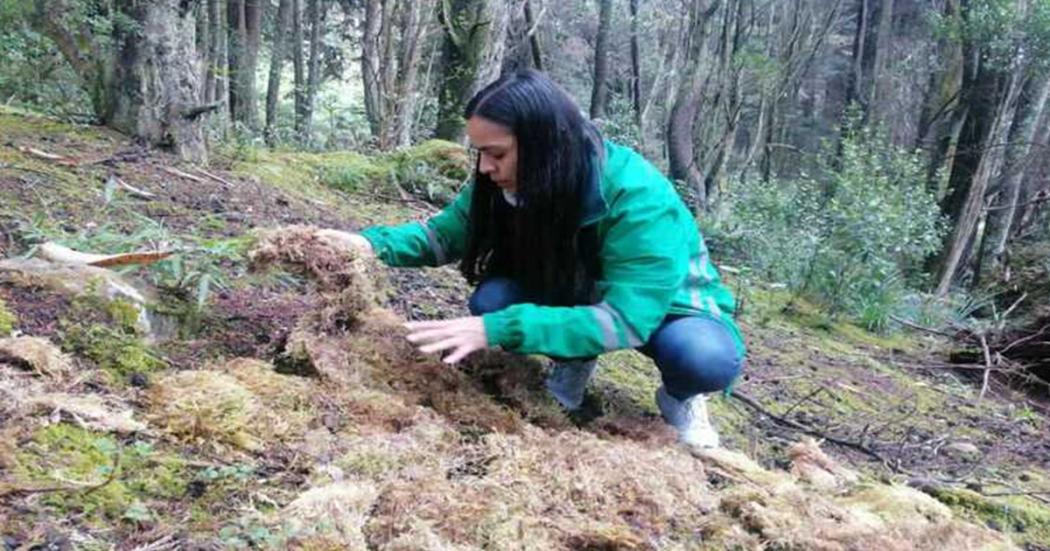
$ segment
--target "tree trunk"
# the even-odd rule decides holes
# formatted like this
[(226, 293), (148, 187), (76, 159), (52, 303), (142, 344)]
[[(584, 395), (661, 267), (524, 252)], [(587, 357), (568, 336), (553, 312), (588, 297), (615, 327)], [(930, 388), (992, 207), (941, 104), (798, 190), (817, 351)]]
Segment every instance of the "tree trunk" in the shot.
[(280, 0), (277, 13), (274, 22), (273, 38), (271, 56), (271, 64), (269, 74), (266, 101), (266, 119), (264, 135), (267, 144), (272, 147), (276, 144), (276, 130), (277, 106), (279, 101), (281, 73), (287, 55), (285, 41), (286, 31), (289, 23), (292, 4), (291, 0)]
[(114, 76), (115, 87), (108, 125), (121, 131), (143, 139), (154, 145), (170, 148), (183, 160), (202, 163), (207, 162), (207, 152), (200, 117), (206, 110), (200, 110), (201, 75), (195, 63), (196, 56), (194, 34), (195, 24), (192, 11), (178, 0), (165, 0), (138, 4), (124, 13), (136, 24), (136, 28), (113, 33), (117, 54)]
[(206, 54), (206, 61), (204, 85), (204, 103), (211, 103), (223, 97), (218, 91), (221, 69), (223, 65), (221, 60), (224, 44), (226, 40), (225, 31), (225, 20), (222, 16), (222, 0), (207, 0), (209, 48)]
[[(936, 294), (940, 296), (947, 294), (961, 266), (965, 264), (979, 219), (983, 213), (985, 196), (991, 181), (998, 175), (1003, 157), (1002, 147), (996, 147), (1007, 138), (1020, 92), (1023, 68), (1018, 64), (1010, 74), (1000, 78), (993, 77), (987, 63), (980, 63), (979, 52), (971, 52), (972, 62), (980, 64), (975, 85), (964, 89), (964, 102), (971, 106), (968, 124), (969, 128), (964, 127), (957, 156), (950, 178), (950, 192), (942, 207), (953, 223), (953, 230), (944, 250), (939, 266)], [(1002, 93), (996, 94), (994, 84), (1006, 80)]]
[[(1045, 71), (1027, 81), (1011, 130), (998, 198), (989, 209), (983, 244), (987, 250), (982, 250), (980, 256), (987, 261), (978, 263), (976, 274), (980, 274), (984, 270), (995, 272), (1002, 265), (1012, 227), (1017, 214), (1023, 180), (1030, 161), (1038, 123), (1042, 119), (1050, 94), (1050, 72)], [(975, 285), (979, 284), (980, 276), (975, 275)]]
[(294, 107), (295, 111), (294, 126), (297, 141), (301, 144), (307, 143), (306, 123), (307, 113), (306, 95), (307, 87), (304, 55), (303, 16), (301, 0), (292, 0), (292, 24), (293, 36), (292, 53), (294, 73)]
[(599, 0), (599, 23), (595, 46), (595, 54), (590, 114), (591, 119), (603, 119), (606, 115), (606, 105), (608, 94), (607, 88), (608, 70), (608, 37), (611, 25), (612, 0)]
[(686, 47), (688, 52), (683, 80), (670, 113), (667, 130), (669, 166), (672, 178), (683, 181), (698, 194), (699, 207), (704, 208), (707, 200), (704, 184), (704, 178), (697, 166), (694, 139), (694, 132), (697, 115), (700, 107), (703, 79), (702, 62), (706, 56), (707, 46), (707, 26), (720, 4), (719, 0), (694, 0), (691, 5), (689, 17), (689, 28)]
[(544, 71), (544, 65), (541, 46), (539, 39), (538, 28), (539, 21), (534, 15), (530, 0), (525, 0), (523, 8), (527, 31), (526, 31), (529, 43), (533, 68), (540, 71)]
[(372, 136), (378, 140), (382, 133), (381, 125), (385, 118), (383, 107), (380, 72), (380, 54), (381, 50), (380, 35), (384, 0), (366, 0), (365, 5), (365, 15), (362, 42), (361, 68), (364, 92), (364, 102), (365, 112)]
[(631, 55), (631, 98), (635, 124), (641, 134), (643, 134), (641, 85), (640, 52), (638, 38), (638, 4), (639, 0), (629, 0), (629, 5), (631, 21), (630, 53)]
[(307, 87), (304, 102), (303, 130), (305, 139), (304, 145), (309, 145), (312, 138), (313, 126), (313, 117), (317, 94), (319, 89), (321, 80), (320, 67), (322, 32), (325, 20), (326, 6), (325, 0), (307, 0), (308, 14), (310, 21), (310, 51), (308, 64)]
[(258, 128), (256, 70), (261, 33), (262, 0), (227, 0), (229, 39), (228, 67), (230, 76), (229, 99), (230, 112), (233, 121), (253, 130)]
[(396, 95), (398, 99), (394, 124), (395, 145), (402, 147), (411, 145), (412, 134), (418, 101), (423, 92), (416, 89), (423, 48), (423, 41), (430, 23), (431, 6), (429, 2), (415, 1), (408, 4), (403, 15), (401, 46), (398, 63), (399, 70)]
[(132, 25), (116, 26), (111, 37), (102, 40), (93, 35), (90, 28), (80, 22), (67, 20), (73, 9), (61, 1), (37, 2), (31, 15), (32, 26), (53, 41), (78, 76), (92, 100), (96, 114), (102, 123), (154, 146), (170, 149), (185, 161), (207, 162), (207, 151), (200, 116), (210, 110), (201, 106), (202, 75), (196, 63), (195, 37), (196, 23), (192, 6), (176, 0), (159, 0), (121, 8), (118, 17), (126, 18)]
[(441, 0), (440, 20), (444, 33), (442, 53), (443, 74), (438, 101), (438, 113), (435, 137), (457, 142), (461, 140), (464, 123), (462, 115), (466, 104), (482, 83), (487, 84), (498, 71), (502, 57), (503, 39), (509, 19), (509, 11), (503, 1), (461, 0)]

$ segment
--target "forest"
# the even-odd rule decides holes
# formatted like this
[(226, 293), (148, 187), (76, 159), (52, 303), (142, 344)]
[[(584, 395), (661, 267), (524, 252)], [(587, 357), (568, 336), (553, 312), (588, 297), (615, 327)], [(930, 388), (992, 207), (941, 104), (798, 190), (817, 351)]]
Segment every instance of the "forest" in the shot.
[[(0, 0), (0, 542), (4, 549), (865, 549), (1050, 549), (1050, 0), (577, 0)], [(317, 237), (318, 227), (348, 231), (430, 218), (448, 206), (479, 170), (463, 116), (471, 98), (498, 77), (528, 69), (542, 71), (565, 90), (605, 139), (634, 149), (667, 176), (694, 219), (735, 305), (748, 353), (740, 379), (709, 402), (724, 448), (683, 451), (652, 400), (661, 376), (651, 360), (629, 349), (602, 355), (581, 412), (564, 412), (543, 390), (547, 359), (487, 349), (452, 367), (406, 342), (404, 322), (464, 317), (472, 288), (454, 267), (388, 268)]]

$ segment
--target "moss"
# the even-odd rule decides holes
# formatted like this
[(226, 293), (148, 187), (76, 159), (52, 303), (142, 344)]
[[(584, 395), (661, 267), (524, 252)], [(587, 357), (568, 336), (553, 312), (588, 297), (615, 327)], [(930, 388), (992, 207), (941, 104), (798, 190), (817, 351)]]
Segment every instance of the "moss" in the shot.
[(639, 353), (632, 351), (619, 351), (600, 356), (598, 369), (595, 376), (595, 388), (607, 395), (617, 395), (625, 397), (637, 408), (655, 414), (654, 392), (659, 385), (659, 375), (651, 360)]
[(1022, 496), (1008, 496), (1001, 498), (991, 498), (966, 489), (957, 489), (937, 488), (929, 491), (935, 498), (966, 518), (982, 523), (992, 528), (1010, 535), (1017, 543), (1044, 543), (1050, 540), (1050, 509), (1037, 504), (1029, 498)]
[(0, 337), (4, 337), (10, 335), (14, 329), (17, 322), (17, 316), (8, 309), (6, 304), (3, 299), (0, 299)]
[(60, 320), (61, 346), (64, 351), (89, 359), (101, 369), (120, 380), (132, 374), (153, 372), (164, 367), (163, 362), (153, 355), (138, 329), (139, 310), (135, 305), (123, 300), (106, 301), (89, 293), (74, 300), (66, 318)]
[(153, 500), (178, 498), (185, 493), (186, 467), (179, 457), (158, 453), (149, 442), (137, 441), (124, 447), (111, 436), (64, 424), (55, 424), (40, 429), (17, 451), (14, 473), (20, 484), (28, 486), (83, 486), (91, 488), (109, 479), (114, 465), (119, 471), (110, 483), (87, 491), (58, 491), (41, 494), (42, 503), (61, 516), (77, 513), (83, 515), (88, 523), (101, 526), (117, 520), (142, 521), (155, 516), (148, 504)]

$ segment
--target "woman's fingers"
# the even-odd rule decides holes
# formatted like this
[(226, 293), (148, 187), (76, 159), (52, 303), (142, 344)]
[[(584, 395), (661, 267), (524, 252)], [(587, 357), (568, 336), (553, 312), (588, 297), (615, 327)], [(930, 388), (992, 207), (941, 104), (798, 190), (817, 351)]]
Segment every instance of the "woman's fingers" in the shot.
[(448, 328), (438, 328), (426, 330), (418, 331), (408, 334), (406, 339), (415, 344), (423, 342), (424, 343), (430, 342), (438, 339), (454, 335), (455, 331)]
[(446, 364), (453, 364), (457, 363), (471, 353), (480, 349), (473, 344), (467, 343), (456, 348), (450, 355), (446, 356), (443, 360)]
[(442, 340), (433, 342), (420, 347), (419, 350), (425, 353), (431, 353), (441, 351), (463, 345), (462, 339), (457, 336), (453, 336)]

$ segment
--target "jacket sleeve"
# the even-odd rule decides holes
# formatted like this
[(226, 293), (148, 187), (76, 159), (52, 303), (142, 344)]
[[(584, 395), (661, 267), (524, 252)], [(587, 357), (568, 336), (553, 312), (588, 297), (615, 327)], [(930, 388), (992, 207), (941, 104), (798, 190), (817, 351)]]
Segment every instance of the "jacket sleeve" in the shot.
[(377, 226), (368, 228), (360, 233), (372, 244), (378, 258), (388, 265), (398, 267), (441, 266), (459, 259), (465, 248), (471, 197), (472, 185), (468, 185), (462, 189), (452, 203), (440, 212), (424, 222), (414, 222), (393, 226)]
[(603, 279), (597, 283), (602, 302), (591, 306), (549, 307), (532, 304), (520, 304), (484, 316), (483, 320), (490, 345), (525, 354), (537, 353), (564, 358), (590, 357), (611, 350), (642, 346), (659, 326), (670, 307), (674, 296), (686, 277), (688, 268), (685, 240), (681, 238), (682, 224), (694, 222), (682, 220), (684, 212), (665, 191), (640, 187), (625, 191), (613, 203), (610, 224), (601, 247)]

